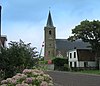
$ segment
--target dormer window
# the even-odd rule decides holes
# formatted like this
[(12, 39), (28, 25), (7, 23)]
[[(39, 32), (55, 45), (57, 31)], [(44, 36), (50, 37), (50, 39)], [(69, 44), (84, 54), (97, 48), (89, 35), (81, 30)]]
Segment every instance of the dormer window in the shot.
[(49, 32), (49, 35), (51, 35), (51, 29)]

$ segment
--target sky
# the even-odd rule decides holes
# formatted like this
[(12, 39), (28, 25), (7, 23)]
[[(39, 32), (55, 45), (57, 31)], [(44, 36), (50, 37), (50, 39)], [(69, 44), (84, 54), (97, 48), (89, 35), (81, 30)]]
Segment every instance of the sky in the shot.
[(19, 41), (19, 39), (22, 39), (25, 43), (29, 43), (33, 44), (30, 46), (34, 47), (37, 47), (37, 51), (40, 51), (42, 44), (42, 43), (44, 40), (44, 27), (46, 26), (48, 14), (50, 9), (51, 12), (53, 23), (56, 28), (56, 38), (59, 39), (66, 39), (73, 34), (70, 33), (72, 32), (71, 31), (75, 26), (79, 25), (81, 21), (86, 20), (86, 19), (91, 21), (94, 20), (100, 20), (100, 0), (0, 0), (0, 4), (2, 7), (2, 35), (7, 35), (7, 43), (9, 43), (11, 41)]

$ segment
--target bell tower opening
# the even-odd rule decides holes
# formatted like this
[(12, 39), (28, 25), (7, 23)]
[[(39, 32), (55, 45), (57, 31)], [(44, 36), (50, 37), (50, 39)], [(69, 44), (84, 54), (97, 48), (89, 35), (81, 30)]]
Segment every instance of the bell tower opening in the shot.
[(49, 32), (49, 35), (51, 35), (51, 29)]

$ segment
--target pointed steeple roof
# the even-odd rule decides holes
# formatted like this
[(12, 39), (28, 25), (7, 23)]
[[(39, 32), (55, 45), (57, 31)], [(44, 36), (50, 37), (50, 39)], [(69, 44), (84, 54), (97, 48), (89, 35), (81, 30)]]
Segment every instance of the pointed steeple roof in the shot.
[(49, 27), (47, 26), (51, 27), (55, 27), (53, 25), (51, 14), (49, 10), (49, 13), (48, 18), (46, 26)]

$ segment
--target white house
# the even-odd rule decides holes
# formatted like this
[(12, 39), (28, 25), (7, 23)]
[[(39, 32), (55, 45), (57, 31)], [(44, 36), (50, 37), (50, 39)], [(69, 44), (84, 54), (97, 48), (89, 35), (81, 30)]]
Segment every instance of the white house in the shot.
[(95, 56), (93, 52), (89, 49), (72, 49), (74, 50), (70, 50), (67, 52), (68, 56), (68, 62), (70, 63), (68, 63), (70, 68), (95, 68), (96, 67)]

